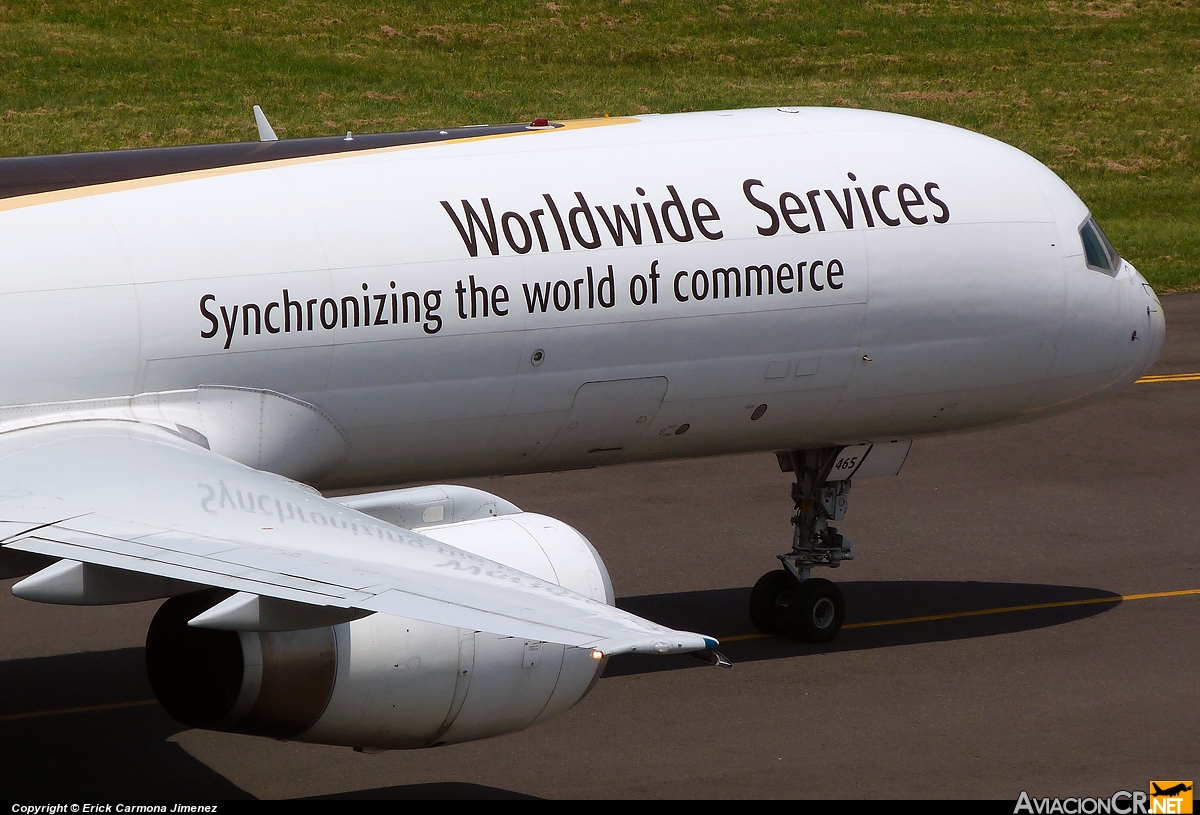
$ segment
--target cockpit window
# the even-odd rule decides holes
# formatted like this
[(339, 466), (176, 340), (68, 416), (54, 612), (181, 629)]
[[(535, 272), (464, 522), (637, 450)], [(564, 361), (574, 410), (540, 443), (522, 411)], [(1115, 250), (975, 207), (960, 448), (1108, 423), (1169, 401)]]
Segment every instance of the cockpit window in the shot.
[(1092, 269), (1114, 276), (1118, 271), (1120, 263), (1120, 257), (1093, 217), (1089, 216), (1079, 228), (1081, 239), (1085, 253), (1087, 266)]

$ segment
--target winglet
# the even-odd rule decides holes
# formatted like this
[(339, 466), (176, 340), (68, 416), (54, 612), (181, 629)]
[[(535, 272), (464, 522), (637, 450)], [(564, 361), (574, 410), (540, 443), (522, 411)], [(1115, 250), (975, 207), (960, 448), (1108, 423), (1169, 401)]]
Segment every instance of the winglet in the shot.
[(278, 141), (278, 137), (269, 122), (259, 105), (254, 105), (253, 110), (259, 135), (260, 142)]

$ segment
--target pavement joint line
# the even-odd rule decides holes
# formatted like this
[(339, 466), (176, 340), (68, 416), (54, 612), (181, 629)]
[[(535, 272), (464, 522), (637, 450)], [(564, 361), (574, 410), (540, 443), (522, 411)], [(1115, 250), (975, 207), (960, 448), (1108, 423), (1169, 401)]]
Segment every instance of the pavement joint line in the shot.
[(1195, 373), (1170, 374), (1162, 375), (1152, 375), (1144, 376), (1138, 379), (1135, 384), (1145, 384), (1165, 382), (1194, 381), (1200, 380), (1200, 372)]
[[(1120, 595), (1014, 606), (1001, 607), (960, 612), (846, 624), (842, 626), (842, 630), (878, 627), (973, 617), (1033, 610), (1038, 610), (1148, 599), (1156, 599), (1194, 595), (1200, 595), (1200, 588), (1173, 591)], [(754, 633), (720, 638), (720, 643), (766, 638), (775, 636), (763, 633)]]
[[(1025, 611), (1147, 599), (1157, 599), (1183, 596), (1200, 595), (1200, 588), (1102, 597), (994, 608), (960, 612), (848, 624), (842, 626), (843, 630), (887, 626)], [(0, 715), (0, 723), (27, 719), (139, 707), (158, 704), (156, 699), (150, 699), (88, 706)], [(768, 638), (774, 635), (756, 633), (720, 638), (722, 643)]]

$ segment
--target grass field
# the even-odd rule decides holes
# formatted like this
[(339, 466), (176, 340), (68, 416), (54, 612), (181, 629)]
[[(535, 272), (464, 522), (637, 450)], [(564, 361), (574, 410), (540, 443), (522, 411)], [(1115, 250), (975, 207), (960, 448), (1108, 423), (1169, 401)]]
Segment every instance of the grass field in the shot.
[(591, 2), (468, 2), (445, 8), (429, 3), (294, 0), (284, 3), (161, 0), (155, 3), (0, 0), (0, 156), (255, 138), (251, 104), (261, 103), (281, 137), (586, 116), (789, 104), (837, 105), (904, 112), (968, 127), (1018, 146), (1053, 167), (1089, 204), (1119, 249), (1160, 289), (1200, 288), (1200, 1), (1126, 2), (784, 2), (769, 0), (712, 4), (676, 0)]

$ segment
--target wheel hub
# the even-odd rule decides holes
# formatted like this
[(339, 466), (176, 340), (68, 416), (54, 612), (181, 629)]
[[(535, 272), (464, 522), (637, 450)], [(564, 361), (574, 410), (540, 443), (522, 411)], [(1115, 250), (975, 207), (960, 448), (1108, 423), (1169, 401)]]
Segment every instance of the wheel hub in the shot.
[(836, 615), (836, 608), (833, 602), (829, 598), (823, 597), (817, 600), (813, 607), (812, 616), (814, 627), (820, 630), (825, 630), (832, 624)]

